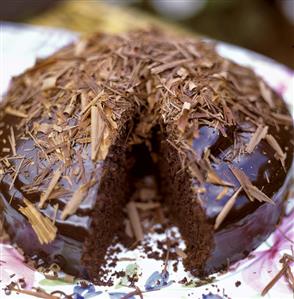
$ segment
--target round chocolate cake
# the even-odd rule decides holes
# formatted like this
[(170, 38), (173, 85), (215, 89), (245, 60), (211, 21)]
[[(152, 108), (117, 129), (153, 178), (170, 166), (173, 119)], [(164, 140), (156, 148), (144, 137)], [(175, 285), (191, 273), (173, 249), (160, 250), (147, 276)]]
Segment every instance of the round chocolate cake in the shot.
[(152, 156), (153, 169), (158, 180), (163, 205), (167, 207), (171, 221), (178, 227), (186, 246), (184, 265), (193, 275), (202, 276), (224, 269), (229, 264), (246, 256), (267, 238), (274, 229), (281, 216), (288, 188), (293, 154), (293, 122), (284, 102), (267, 84), (252, 71), (219, 56), (211, 43), (189, 38), (172, 37), (156, 31), (140, 31), (118, 36), (97, 34), (62, 49), (48, 58), (37, 62), (35, 66), (14, 79), (0, 108), (0, 205), (5, 227), (13, 243), (23, 250), (26, 256), (38, 256), (49, 263), (57, 263), (65, 272), (95, 281), (103, 264), (106, 251), (116, 235), (121, 232), (125, 218), (124, 209), (134, 188), (134, 173), (142, 171)]

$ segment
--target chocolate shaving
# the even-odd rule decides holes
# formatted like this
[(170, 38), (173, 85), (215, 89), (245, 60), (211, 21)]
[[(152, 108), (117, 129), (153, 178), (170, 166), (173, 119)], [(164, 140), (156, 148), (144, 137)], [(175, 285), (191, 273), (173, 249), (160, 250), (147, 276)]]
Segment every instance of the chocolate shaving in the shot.
[(22, 112), (19, 110), (17, 110), (9, 106), (7, 106), (4, 111), (5, 111), (6, 114), (8, 114), (18, 117), (22, 118), (26, 118), (29, 116), (26, 113)]
[(180, 257), (184, 259), (188, 258), (187, 257), (187, 255), (184, 251), (177, 247), (175, 250), (176, 254)]
[(80, 56), (86, 51), (87, 43), (88, 45), (88, 40), (84, 38), (80, 39), (75, 45), (75, 47), (74, 52), (75, 56)]
[(51, 242), (55, 239), (57, 231), (57, 228), (51, 221), (48, 217), (42, 215), (30, 201), (24, 198), (23, 201), (25, 203), (26, 207), (20, 207), (19, 210), (21, 213), (27, 217), (32, 226), (32, 227), (36, 234), (40, 243), (43, 244), (47, 244)]
[(267, 103), (270, 107), (271, 108), (275, 108), (275, 106), (272, 96), (272, 92), (266, 85), (263, 81), (259, 81), (259, 86), (261, 94), (263, 98)]
[(48, 134), (53, 130), (59, 133), (61, 133), (63, 131), (62, 127), (55, 124), (50, 124), (44, 123), (40, 124), (38, 123), (34, 123), (34, 131), (43, 133), (44, 134)]
[(100, 115), (100, 113), (97, 107), (92, 105), (91, 110), (91, 160), (95, 160), (100, 147), (102, 137), (103, 137), (105, 126), (105, 124), (103, 120)]
[(98, 95), (91, 100), (91, 102), (90, 102), (82, 109), (81, 114), (84, 115), (88, 112), (90, 108), (96, 104), (99, 98), (101, 98), (101, 97), (104, 93), (103, 89)]
[(39, 148), (44, 154), (48, 161), (49, 161), (49, 158), (46, 152), (45, 152), (43, 148), (38, 141), (31, 133), (32, 132), (27, 131), (29, 132), (27, 132), (28, 134), (32, 139), (35, 143), (38, 148), (39, 146)]
[(81, 93), (80, 98), (81, 96), (81, 107), (82, 111), (86, 111), (86, 109), (88, 105), (88, 99), (85, 93)]
[(17, 155), (16, 148), (16, 144), (14, 131), (12, 125), (10, 128), (10, 136), (8, 137), (9, 139), (13, 154), (15, 156)]
[(196, 178), (197, 178), (200, 183), (203, 184), (205, 180), (204, 181), (204, 177), (202, 173), (201, 172), (201, 171), (196, 162), (191, 162), (189, 166), (189, 170), (190, 170), (192, 175)]
[(51, 299), (60, 299), (60, 296), (57, 296), (51, 295), (42, 290), (30, 290), (22, 289), (14, 287), (9, 289), (11, 290), (9, 291), (13, 291), (17, 293), (18, 294), (23, 294), (29, 296), (38, 297), (36, 298)]
[(266, 135), (266, 139), (269, 145), (276, 151), (276, 155), (277, 159), (279, 159), (284, 169), (285, 169), (285, 165), (286, 153), (285, 154), (276, 140), (272, 135), (268, 134)]
[(185, 65), (183, 64), (191, 62), (191, 59), (181, 59), (183, 60), (174, 61), (169, 63), (163, 64), (159, 66), (152, 68), (151, 71), (152, 74), (159, 74), (169, 69), (171, 69), (180, 65)]
[(230, 198), (223, 207), (221, 211), (216, 218), (214, 228), (216, 230), (218, 229), (228, 214), (234, 205), (240, 192), (242, 189), (242, 187), (240, 187)]
[(184, 102), (182, 109), (182, 113), (178, 121), (178, 128), (181, 133), (184, 133), (187, 125), (188, 123), (188, 113), (191, 107), (191, 104), (187, 102)]
[(64, 220), (70, 215), (74, 214), (77, 210), (78, 209), (80, 204), (84, 199), (87, 194), (89, 188), (95, 183), (94, 181), (90, 181), (80, 186), (73, 194), (72, 198), (68, 201), (61, 214), (61, 219)]
[(292, 127), (293, 122), (293, 118), (289, 115), (278, 113), (272, 112), (271, 115), (279, 122), (286, 125), (291, 125)]
[(62, 174), (62, 173), (61, 169), (59, 169), (55, 171), (49, 184), (45, 192), (42, 193), (40, 198), (39, 207), (40, 208), (41, 208), (45, 205), (44, 204), (48, 199), (51, 193), (55, 187), (60, 178)]
[(206, 181), (209, 183), (211, 183), (217, 185), (230, 187), (234, 187), (233, 183), (227, 182), (223, 180), (211, 169), (209, 169), (207, 173), (207, 177)]
[(56, 86), (57, 77), (49, 77), (43, 80), (41, 90), (44, 90), (42, 91), (53, 88)]
[(66, 107), (64, 111), (64, 114), (68, 115), (66, 116), (71, 116), (75, 109), (76, 105), (77, 95), (73, 95), (71, 98), (70, 102)]
[(255, 186), (251, 183), (249, 179), (243, 171), (231, 165), (229, 165), (229, 167), (232, 172), (239, 182), (240, 184), (243, 188), (249, 199), (252, 201), (255, 199), (261, 202), (267, 202), (273, 204), (275, 203), (265, 194)]
[(284, 255), (280, 261), (283, 265), (282, 269), (277, 273), (274, 277), (266, 286), (262, 291), (261, 295), (264, 296), (268, 293), (273, 286), (277, 283), (282, 276), (285, 276), (288, 282), (290, 287), (291, 287), (292, 291), (294, 291), (294, 283), (293, 274), (291, 270), (290, 263), (290, 262), (294, 262), (294, 260), (293, 256), (286, 254), (284, 254)]
[(12, 181), (10, 185), (9, 190), (11, 190), (14, 186), (15, 181), (18, 175), (24, 161), (24, 158), (23, 158), (18, 165)]
[(136, 239), (138, 242), (143, 240), (144, 239), (144, 235), (143, 232), (139, 215), (137, 210), (136, 205), (136, 204), (132, 201), (128, 203), (126, 207), (128, 216)]
[(268, 130), (268, 126), (265, 126), (259, 125), (257, 129), (253, 135), (252, 136), (249, 142), (246, 147), (247, 154), (248, 153), (252, 153), (255, 148), (260, 142), (260, 141), (266, 137)]

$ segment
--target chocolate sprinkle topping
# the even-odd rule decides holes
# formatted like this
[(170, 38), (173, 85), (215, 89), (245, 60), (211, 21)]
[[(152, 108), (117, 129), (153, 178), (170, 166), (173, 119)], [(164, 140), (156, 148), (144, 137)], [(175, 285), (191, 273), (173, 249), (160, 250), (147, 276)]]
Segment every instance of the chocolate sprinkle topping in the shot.
[[(267, 211), (274, 211), (273, 223), (278, 216), (280, 207), (269, 205), (277, 201), (274, 197), (283, 184), (292, 160), (292, 121), (282, 99), (259, 77), (252, 71), (218, 55), (213, 43), (186, 37), (171, 36), (156, 30), (128, 32), (119, 36), (103, 34), (94, 34), (62, 49), (48, 58), (38, 61), (35, 66), (13, 79), (12, 84), (0, 108), (0, 193), (5, 203), (7, 198), (14, 198), (6, 206), (20, 211), (29, 222), (41, 245), (55, 242), (62, 245), (64, 235), (84, 244), (88, 251), (83, 253), (82, 262), (96, 274), (91, 253), (103, 255), (114, 232), (124, 231), (123, 225), (124, 205), (129, 219), (128, 238), (135, 236), (137, 245), (145, 239), (140, 214), (154, 209), (154, 215), (162, 215), (161, 203), (151, 201), (137, 204), (128, 197), (131, 168), (136, 158), (131, 157), (135, 147), (144, 144), (150, 153), (152, 162), (142, 164), (155, 164), (159, 173), (164, 203), (172, 209), (171, 215), (179, 226), (187, 245), (187, 251), (177, 253), (184, 258), (184, 264), (190, 267), (193, 274), (204, 275), (204, 265), (209, 259), (216, 242), (222, 242), (213, 237), (229, 223), (234, 222), (255, 211), (258, 205), (270, 206)], [(91, 240), (89, 229), (100, 234), (101, 240)], [(221, 258), (216, 258), (219, 265), (225, 263)], [(280, 162), (285, 170), (281, 175)], [(120, 207), (119, 202), (120, 194), (123, 199)], [(266, 172), (263, 179), (260, 169)], [(258, 244), (250, 244), (250, 250)], [(238, 190), (233, 197), (232, 190)], [(273, 222), (269, 227), (267, 233), (271, 230)], [(97, 260), (102, 264), (101, 256)]]

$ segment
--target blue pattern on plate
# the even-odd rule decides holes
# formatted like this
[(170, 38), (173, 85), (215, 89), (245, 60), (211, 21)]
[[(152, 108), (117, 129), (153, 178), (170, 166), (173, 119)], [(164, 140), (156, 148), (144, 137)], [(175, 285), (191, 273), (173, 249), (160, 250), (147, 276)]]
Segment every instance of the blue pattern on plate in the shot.
[(222, 299), (224, 298), (216, 294), (214, 294), (210, 292), (209, 294), (204, 295), (203, 293), (202, 298), (203, 299)]
[(174, 282), (172, 281), (168, 282), (169, 276), (169, 272), (167, 271), (162, 271), (161, 273), (157, 271), (155, 271), (147, 280), (144, 286), (146, 290), (147, 291), (151, 291), (158, 290), (164, 287), (166, 287), (172, 284)]
[[(81, 299), (96, 298), (102, 294), (103, 292), (98, 290), (97, 292), (96, 289), (94, 285), (93, 284), (89, 284), (85, 287), (80, 286), (82, 285), (75, 285), (73, 291), (74, 295), (73, 296), (74, 299)], [(109, 298), (114, 299), (120, 299), (128, 295), (128, 293), (118, 292), (110, 292), (109, 294), (108, 292)], [(134, 295), (128, 298), (131, 299), (135, 299)]]
[[(126, 296), (127, 294), (128, 293), (124, 293), (120, 292), (121, 293), (109, 293), (111, 299), (120, 299)], [(135, 297), (133, 296), (127, 298), (131, 299), (135, 299)]]
[(73, 291), (74, 295), (74, 299), (83, 299), (92, 298), (98, 296), (104, 292), (100, 291), (96, 291), (95, 287), (93, 284), (89, 284), (85, 287), (80, 286), (82, 285), (75, 285)]

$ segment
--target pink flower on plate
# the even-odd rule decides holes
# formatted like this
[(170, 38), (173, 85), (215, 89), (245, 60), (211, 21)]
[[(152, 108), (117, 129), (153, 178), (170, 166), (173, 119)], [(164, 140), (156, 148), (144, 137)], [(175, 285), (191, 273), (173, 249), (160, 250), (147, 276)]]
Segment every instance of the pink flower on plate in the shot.
[(21, 278), (25, 278), (24, 279), (26, 283), (26, 288), (31, 288), (33, 284), (35, 275), (35, 271), (34, 271), (24, 264), (24, 257), (15, 249), (12, 246), (4, 244), (0, 244), (0, 275), (1, 285), (4, 287), (12, 281), (16, 281)]
[[(282, 257), (284, 253), (291, 253), (291, 246), (294, 242), (294, 232), (293, 228), (294, 214), (293, 210), (288, 216), (283, 219), (282, 223), (265, 243), (268, 248), (263, 249), (263, 247), (253, 253), (255, 257), (249, 265), (242, 270), (242, 275), (245, 282), (259, 293), (264, 289), (264, 288), (282, 268), (282, 264), (278, 262)], [(281, 295), (285, 294), (285, 295), (289, 294), (289, 287), (286, 280), (283, 276), (272, 288)]]

